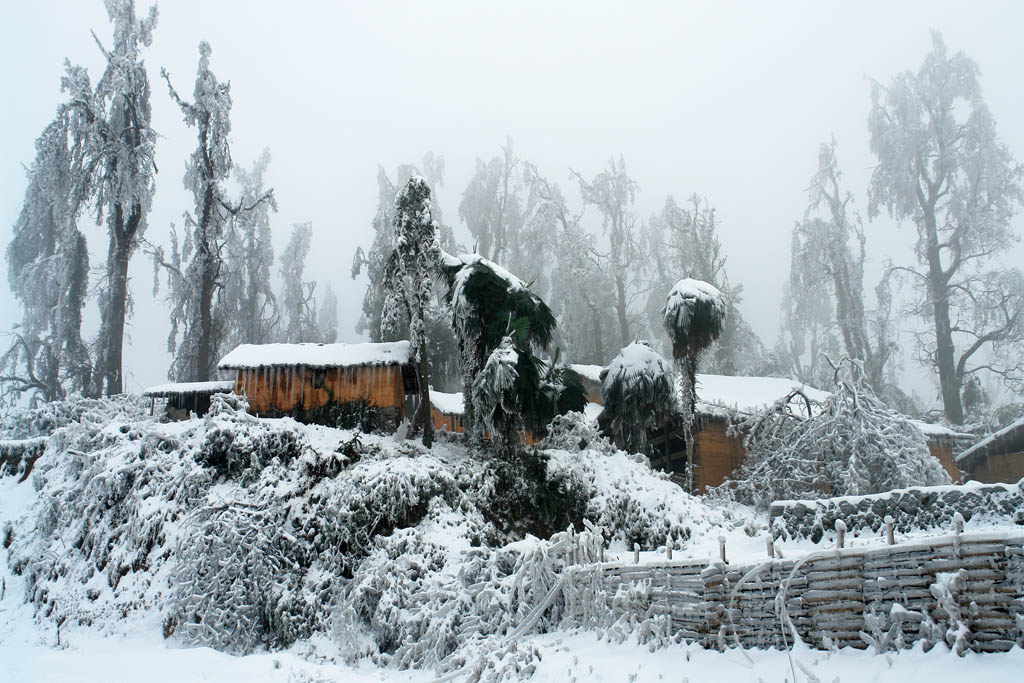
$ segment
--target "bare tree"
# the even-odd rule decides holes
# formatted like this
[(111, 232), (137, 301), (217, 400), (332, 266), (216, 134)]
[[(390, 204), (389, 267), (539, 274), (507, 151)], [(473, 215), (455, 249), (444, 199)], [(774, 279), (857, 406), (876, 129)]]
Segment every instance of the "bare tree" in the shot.
[(1019, 239), (1009, 224), (1024, 198), (1021, 182), (1024, 170), (997, 136), (994, 120), (981, 95), (977, 65), (963, 53), (949, 55), (939, 33), (932, 32), (933, 49), (916, 74), (908, 71), (897, 75), (887, 87), (873, 81), (870, 120), (871, 148), (878, 160), (870, 185), (870, 212), (873, 217), (884, 207), (893, 218), (914, 220), (917, 230), (916, 252), (918, 267), (898, 267), (913, 283), (919, 295), (915, 311), (931, 322), (931, 330), (918, 338), (921, 360), (937, 370), (946, 419), (959, 425), (964, 419), (961, 392), (966, 377), (984, 371), (994, 373), (1010, 386), (1019, 388), (1024, 378), (1024, 359), (1020, 350), (1024, 339), (1024, 290), (1020, 271), (999, 269), (996, 257)]
[(629, 177), (624, 160), (620, 156), (619, 160), (610, 159), (607, 168), (588, 182), (578, 172), (572, 171), (579, 184), (584, 203), (598, 208), (603, 218), (603, 229), (609, 240), (606, 275), (612, 280), (614, 287), (614, 306), (619, 332), (619, 347), (625, 347), (632, 339), (632, 331), (636, 326), (631, 319), (631, 302), (637, 294), (634, 285), (635, 275), (642, 259), (639, 242), (635, 233), (636, 215), (632, 208), (636, 198), (637, 184)]
[(317, 325), (317, 307), (315, 297), (316, 281), (304, 281), (305, 260), (311, 245), (312, 229), (311, 222), (294, 225), (290, 240), (281, 256), (279, 273), (283, 281), (283, 292), (281, 298), (281, 304), (286, 320), (285, 328), (282, 332), (284, 341), (294, 343), (319, 341), (320, 335)]
[[(864, 268), (866, 260), (866, 240), (861, 222), (849, 209), (854, 197), (841, 189), (842, 176), (836, 156), (836, 144), (834, 140), (820, 145), (818, 168), (808, 189), (809, 201), (805, 219), (794, 226), (791, 270), (808, 296), (820, 300), (830, 300), (834, 306), (834, 320), (847, 357), (862, 361), (867, 381), (878, 396), (886, 394), (886, 369), (897, 348), (889, 315), (891, 302), (886, 274), (876, 289), (878, 307), (874, 312), (866, 311), (864, 303)], [(824, 217), (815, 216), (823, 210)]]
[(28, 183), (21, 212), (14, 225), (13, 238), (7, 249), (8, 274), (11, 291), (24, 307), (22, 323), (12, 332), (13, 344), (0, 358), (0, 398), (18, 398), (26, 392), (45, 401), (63, 398), (68, 391), (89, 391), (91, 362), (81, 336), (82, 310), (86, 298), (88, 281), (88, 251), (85, 237), (77, 228), (79, 206), (72, 148), (69, 143), (71, 109), (62, 103), (54, 121), (46, 127), (36, 142), (36, 158), (28, 172)]
[(139, 246), (147, 226), (146, 220), (155, 188), (156, 167), (154, 161), (156, 134), (151, 126), (150, 91), (149, 81), (141, 55), (141, 48), (150, 45), (157, 18), (156, 6), (151, 7), (146, 19), (137, 19), (133, 0), (111, 0), (105, 4), (113, 30), (113, 44), (109, 50), (93, 34), (106, 62), (105, 70), (94, 90), (84, 68), (67, 64), (63, 87), (70, 93), (70, 105), (74, 111), (75, 134), (81, 142), (75, 163), (81, 172), (82, 193), (94, 202), (99, 222), (106, 218), (109, 239), (105, 278), (101, 285), (100, 304), (101, 323), (96, 345), (96, 363), (93, 375), (94, 393), (118, 394), (123, 391), (122, 358), (125, 321), (129, 309), (128, 266), (130, 258)]
[(183, 112), (186, 124), (197, 129), (198, 144), (186, 168), (183, 185), (192, 192), (195, 203), (194, 212), (185, 212), (185, 241), (179, 253), (176, 239), (172, 236), (174, 252), (170, 264), (164, 260), (162, 248), (153, 249), (154, 263), (169, 271), (171, 279), (172, 325), (168, 341), (168, 349), (175, 354), (170, 375), (178, 381), (207, 381), (212, 376), (231, 322), (229, 312), (224, 310), (223, 294), (228, 265), (226, 255), (229, 219), (232, 215), (252, 211), (264, 202), (273, 203), (273, 189), (251, 200), (250, 205), (243, 205), (244, 199), (234, 206), (226, 200), (223, 184), (231, 172), (232, 164), (229, 144), (231, 99), (230, 84), (219, 82), (210, 68), (211, 47), (202, 41), (199, 46), (200, 55), (193, 102), (184, 101), (171, 84), (169, 73), (162, 71), (171, 97)]

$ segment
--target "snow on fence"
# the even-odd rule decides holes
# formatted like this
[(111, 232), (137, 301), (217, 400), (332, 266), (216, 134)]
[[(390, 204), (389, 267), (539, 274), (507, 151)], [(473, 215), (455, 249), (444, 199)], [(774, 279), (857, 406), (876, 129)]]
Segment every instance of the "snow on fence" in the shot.
[(777, 501), (770, 506), (773, 533), (776, 537), (809, 538), (817, 544), (826, 533), (833, 533), (836, 520), (843, 518), (851, 533), (878, 532), (886, 516), (893, 517), (897, 531), (948, 527), (957, 513), (969, 521), (974, 518), (997, 522), (1007, 525), (1024, 525), (1024, 480), (1015, 484), (981, 484), (953, 485), (900, 489), (872, 495), (838, 497), (826, 499)]
[(962, 533), (962, 517), (956, 516), (953, 534), (879, 547), (838, 548), (814, 552), (800, 559), (771, 559), (761, 564), (740, 566), (721, 561), (666, 560), (641, 565), (627, 562), (579, 564), (566, 569), (566, 614), (581, 627), (615, 627), (616, 623), (647, 624), (649, 629), (710, 647), (789, 647), (797, 634), (803, 642), (819, 648), (875, 646), (879, 651), (903, 648), (922, 640), (928, 647), (942, 641), (961, 654), (968, 649), (981, 652), (1010, 650), (1015, 643), (1024, 647), (1024, 533)]

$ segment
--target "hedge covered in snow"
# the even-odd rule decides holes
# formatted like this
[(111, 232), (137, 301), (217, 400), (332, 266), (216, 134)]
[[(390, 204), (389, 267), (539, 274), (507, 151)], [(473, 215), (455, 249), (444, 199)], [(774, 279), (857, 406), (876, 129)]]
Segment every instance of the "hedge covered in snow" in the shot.
[(1016, 484), (1005, 484), (923, 487), (900, 489), (875, 495), (851, 496), (814, 500), (777, 501), (770, 506), (773, 533), (791, 538), (808, 538), (816, 543), (827, 533), (833, 533), (836, 521), (842, 519), (851, 534), (878, 532), (887, 516), (893, 517), (895, 530), (902, 532), (927, 529), (952, 527), (955, 514), (959, 512), (966, 521), (978, 524), (987, 522), (1024, 525), (1024, 480)]

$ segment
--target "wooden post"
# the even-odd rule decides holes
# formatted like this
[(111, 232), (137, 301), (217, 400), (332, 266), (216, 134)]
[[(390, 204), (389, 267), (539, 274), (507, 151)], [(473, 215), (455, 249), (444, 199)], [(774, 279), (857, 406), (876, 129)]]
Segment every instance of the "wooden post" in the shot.
[(673, 559), (673, 545), (670, 540), (666, 547), (667, 557), (668, 561)]
[(639, 544), (634, 543), (634, 563), (637, 564), (639, 563), (640, 548)]
[(888, 545), (894, 545), (895, 542), (894, 537), (894, 521), (891, 515), (886, 515), (884, 518), (886, 541)]
[(766, 546), (767, 554), (770, 559), (774, 559), (774, 550), (773, 539), (770, 533), (766, 538)]
[(726, 548), (726, 542), (724, 536), (719, 536), (718, 538), (720, 550), (720, 555), (722, 563), (727, 563)]
[(602, 565), (605, 561), (605, 551), (603, 541), (600, 547), (599, 556), (599, 560)]
[(954, 533), (958, 535), (962, 534), (965, 521), (961, 513), (958, 510), (954, 515), (953, 519), (954, 525)]
[(844, 521), (840, 519), (835, 522), (835, 529), (837, 533), (837, 548), (840, 549), (844, 548), (845, 542), (845, 533), (847, 530), (847, 526)]

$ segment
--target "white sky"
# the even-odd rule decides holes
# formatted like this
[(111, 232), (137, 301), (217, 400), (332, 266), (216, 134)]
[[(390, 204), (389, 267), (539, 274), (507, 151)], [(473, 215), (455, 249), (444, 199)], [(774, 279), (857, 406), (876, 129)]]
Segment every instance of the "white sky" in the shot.
[[(160, 4), (160, 20), (146, 58), (153, 88), (154, 126), (159, 133), (157, 190), (147, 237), (160, 243), (191, 203), (180, 181), (196, 138), (168, 97), (158, 69), (166, 66), (179, 93), (192, 94), (199, 39), (211, 42), (213, 72), (232, 83), (234, 160), (248, 167), (266, 145), (274, 155), (269, 175), (281, 208), (272, 221), (279, 254), (294, 222), (311, 220), (315, 231), (307, 274), (332, 283), (340, 298), (340, 338), (351, 342), (365, 283), (348, 277), (352, 251), (372, 240), (369, 224), (376, 207), (376, 169), (419, 160), (427, 149), (445, 156), (448, 171), (440, 199), (447, 223), (456, 223), (458, 200), (478, 157), (490, 158), (510, 134), (519, 153), (561, 184), (570, 201), (579, 202), (568, 167), (592, 177), (612, 155), (622, 154), (641, 189), (637, 210), (645, 221), (670, 192), (680, 199), (699, 191), (718, 209), (731, 280), (745, 284), (744, 314), (769, 346), (776, 340), (782, 284), (788, 272), (790, 229), (806, 208), (805, 188), (816, 165), (817, 145), (834, 133), (848, 184), (864, 214), (867, 182), (872, 164), (866, 127), (870, 75), (884, 82), (900, 70), (917, 69), (930, 47), (929, 27), (941, 30), (950, 51), (963, 50), (980, 65), (983, 93), (1011, 150), (1024, 160), (1024, 118), (1022, 108), (1024, 3), (1014, 2), (631, 2), (244, 2), (176, 0)], [(4, 2), (0, 32), (0, 91), (6, 96), (0, 125), (0, 241), (6, 245), (26, 187), (22, 165), (32, 162), (34, 140), (55, 111), (64, 57), (88, 66), (95, 79), (102, 65), (88, 29), (108, 41), (109, 27), (101, 1)], [(151, 296), (151, 266), (141, 253), (132, 263), (135, 312), (125, 357), (128, 390), (162, 382), (166, 375), (167, 306)], [(874, 269), (887, 256), (906, 263), (913, 230), (881, 219), (868, 226), (868, 246)], [(0, 287), (0, 330), (8, 330), (22, 316), (2, 277)], [(85, 220), (94, 269), (102, 266), (106, 233)], [(925, 378), (911, 381), (930, 398)], [(457, 237), (469, 244), (468, 232), (457, 225)]]

